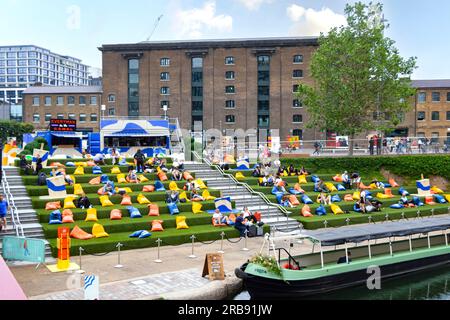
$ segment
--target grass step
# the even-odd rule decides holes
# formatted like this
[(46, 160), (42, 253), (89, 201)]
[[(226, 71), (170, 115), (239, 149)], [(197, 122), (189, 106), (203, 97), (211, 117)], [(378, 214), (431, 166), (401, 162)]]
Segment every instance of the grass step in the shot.
[[(58, 162), (65, 165), (68, 162), (87, 162), (92, 160), (90, 159), (81, 158), (65, 159), (56, 159), (50, 158), (48, 161), (48, 165), (49, 165), (54, 162)], [(166, 157), (162, 158), (159, 158), (165, 160), (167, 165), (169, 165), (173, 163), (173, 162), (172, 158)], [(112, 159), (104, 159), (105, 163), (108, 165), (112, 165)], [(127, 163), (128, 162), (134, 162), (134, 158), (126, 158)], [(19, 164), (20, 160), (15, 160), (15, 162), (14, 162), (16, 167), (19, 167)]]

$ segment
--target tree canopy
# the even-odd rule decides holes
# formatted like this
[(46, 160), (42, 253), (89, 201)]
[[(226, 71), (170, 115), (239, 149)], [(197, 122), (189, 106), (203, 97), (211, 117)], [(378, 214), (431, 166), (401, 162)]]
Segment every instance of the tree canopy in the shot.
[[(416, 57), (405, 59), (401, 57), (394, 41), (385, 36), (385, 30), (389, 27), (382, 18), (382, 5), (357, 2), (353, 5), (346, 5), (345, 12), (347, 19), (347, 25), (332, 29), (327, 35), (322, 33), (319, 38), (319, 46), (312, 58), (311, 65), (312, 78), (316, 81), (313, 87), (301, 83), (297, 94), (304, 104), (310, 116), (308, 126), (324, 131), (333, 131), (341, 135), (347, 135), (352, 140), (358, 134), (367, 130), (389, 130), (401, 123), (401, 117), (411, 108), (410, 97), (416, 92), (411, 86), (410, 77), (416, 66)], [(353, 141), (350, 141), (350, 154), (353, 154)]]
[(8, 137), (16, 137), (18, 142), (21, 143), (23, 140), (23, 134), (30, 133), (34, 132), (34, 127), (32, 124), (28, 123), (19, 122), (11, 121), (0, 121), (0, 143), (4, 143), (6, 142)]

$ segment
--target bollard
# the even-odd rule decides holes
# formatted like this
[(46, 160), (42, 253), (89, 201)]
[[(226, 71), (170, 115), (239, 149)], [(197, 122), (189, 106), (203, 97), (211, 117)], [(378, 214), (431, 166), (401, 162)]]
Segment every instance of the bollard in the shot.
[(421, 213), (419, 209), (417, 212), (417, 218), (421, 218)]
[(248, 234), (248, 230), (245, 230), (245, 234), (244, 245), (244, 249), (243, 247), (242, 251), (249, 251), (249, 249), (247, 247)]
[(369, 223), (369, 224), (372, 223), (372, 216), (370, 216), (368, 217)]
[(405, 213), (403, 211), (401, 215), (402, 219), (405, 219)]
[(386, 217), (386, 222), (387, 222), (391, 221), (389, 219), (389, 214), (386, 214), (385, 219)]
[(345, 220), (348, 227), (350, 224), (350, 218), (348, 218)]
[(433, 218), (434, 216), (434, 209), (435, 211), (434, 207), (432, 210), (431, 208), (431, 214)]
[(329, 222), (325, 220), (323, 223), (326, 230), (328, 223)]
[(80, 269), (75, 272), (79, 274), (84, 274), (85, 272), (86, 271), (82, 270), (82, 252), (85, 250), (81, 247), (79, 247), (79, 265)]
[(195, 235), (193, 235), (189, 238), (192, 240), (192, 252), (190, 256), (188, 257), (192, 259), (193, 259), (197, 258), (194, 253), (194, 247), (195, 239), (196, 239)]
[(221, 238), (221, 243), (220, 250), (217, 252), (222, 254), (224, 253), (223, 246), (225, 234), (222, 230), (222, 233), (220, 234)]
[(124, 245), (119, 242), (116, 247), (118, 248), (118, 264), (114, 267), (117, 268), (123, 268), (123, 264), (122, 266), (120, 259), (120, 254), (121, 250), (119, 249)]
[(156, 241), (157, 245), (158, 243), (157, 250), (157, 259), (153, 261), (156, 263), (162, 263), (162, 260), (160, 258), (160, 245), (162, 241), (159, 237)]

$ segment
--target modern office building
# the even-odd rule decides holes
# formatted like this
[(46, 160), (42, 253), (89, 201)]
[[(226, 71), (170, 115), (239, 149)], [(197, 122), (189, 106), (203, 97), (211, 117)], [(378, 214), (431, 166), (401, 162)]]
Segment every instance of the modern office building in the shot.
[(10, 120), (10, 114), (11, 104), (7, 102), (0, 100), (0, 120)]
[(41, 83), (46, 86), (81, 86), (89, 84), (89, 67), (81, 63), (80, 59), (54, 53), (47, 49), (32, 45), (26, 45), (22, 46), (0, 46), (0, 100), (7, 101), (13, 104), (11, 118), (21, 121), (22, 115), (21, 107), (22, 101), (22, 94), (25, 88), (29, 87), (37, 83)]
[(164, 115), (164, 106), (168, 106), (168, 117), (179, 118), (181, 128), (192, 129), (195, 123), (205, 129), (216, 128), (224, 131), (228, 129), (257, 129), (262, 130), (279, 129), (282, 140), (291, 134), (309, 140), (316, 139), (324, 135), (312, 129), (306, 129), (305, 124), (308, 120), (302, 104), (294, 95), (300, 83), (313, 84), (310, 72), (310, 63), (312, 55), (318, 45), (318, 39), (314, 37), (301, 37), (299, 38), (277, 38), (152, 42), (129, 44), (104, 45), (99, 48), (103, 56), (103, 103), (106, 107), (106, 115), (124, 117), (155, 116), (159, 117)]

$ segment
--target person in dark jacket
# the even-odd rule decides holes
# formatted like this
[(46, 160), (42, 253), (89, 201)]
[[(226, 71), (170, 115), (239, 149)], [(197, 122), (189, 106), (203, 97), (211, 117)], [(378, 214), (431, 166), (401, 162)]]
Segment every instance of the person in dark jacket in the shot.
[(243, 216), (243, 212), (241, 212), (237, 217), (235, 223), (234, 228), (238, 230), (240, 234), (240, 237), (245, 237), (246, 233), (246, 232), (248, 229), (246, 225), (245, 226), (245, 221)]
[(24, 170), (24, 174), (27, 175), (29, 175), (30, 171), (28, 170), (32, 169), (32, 167), (27, 161), (25, 156), (23, 155), (22, 154), (20, 161), (19, 166), (20, 164), (20, 168)]
[(40, 155), (37, 156), (36, 167), (36, 174), (39, 174), (42, 169), (43, 169), (42, 163), (42, 159)]
[(87, 194), (82, 194), (82, 196), (78, 199), (77, 204), (77, 208), (84, 209), (92, 208), (90, 201), (86, 195)]
[(137, 173), (143, 173), (144, 170), (145, 156), (140, 149), (139, 149), (135, 155), (134, 156), (135, 161), (136, 165), (136, 169)]

